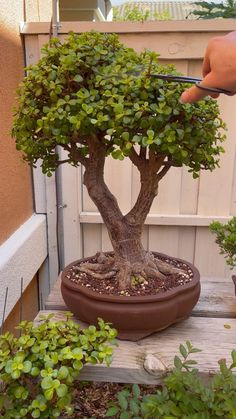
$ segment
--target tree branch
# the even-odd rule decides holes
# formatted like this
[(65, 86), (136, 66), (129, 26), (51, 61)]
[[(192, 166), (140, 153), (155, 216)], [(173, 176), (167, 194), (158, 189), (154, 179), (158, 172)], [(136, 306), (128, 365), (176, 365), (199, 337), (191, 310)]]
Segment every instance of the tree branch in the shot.
[[(140, 154), (137, 153), (134, 147), (131, 148), (131, 152), (129, 156), (129, 157), (132, 163), (137, 167), (140, 172), (145, 165), (146, 163), (146, 156), (142, 154), (141, 156), (141, 151), (142, 147), (140, 147)], [(146, 153), (146, 150), (145, 151)]]
[(169, 165), (165, 165), (159, 173), (157, 174), (158, 182), (163, 178), (168, 171), (172, 165), (171, 164)]
[(71, 163), (71, 161), (77, 164), (78, 162), (85, 166), (87, 165), (89, 160), (84, 156), (81, 153), (81, 149), (78, 147), (77, 147), (76, 143), (71, 143), (71, 146), (65, 144), (63, 145), (64, 149), (68, 152), (69, 156), (69, 160)]
[(63, 159), (65, 160), (61, 160), (57, 162), (57, 166), (59, 166), (59, 165), (72, 161), (69, 159)]

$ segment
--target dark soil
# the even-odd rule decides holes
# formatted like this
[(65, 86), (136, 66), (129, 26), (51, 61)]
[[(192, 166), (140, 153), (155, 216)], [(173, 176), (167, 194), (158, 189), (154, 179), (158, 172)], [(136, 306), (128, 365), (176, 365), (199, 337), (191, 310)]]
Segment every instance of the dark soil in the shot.
[[(105, 414), (108, 409), (110, 404), (116, 402), (117, 400), (116, 396), (118, 392), (125, 388), (131, 389), (132, 385), (127, 384), (113, 383), (87, 383), (77, 382), (75, 385), (73, 407), (74, 405), (74, 414), (69, 418), (76, 419), (101, 419), (105, 418)], [(140, 385), (140, 387), (142, 394), (150, 394), (155, 392), (158, 386), (148, 385)], [(61, 416), (61, 419), (66, 419), (68, 416)]]
[[(78, 272), (75, 268), (76, 264), (67, 272), (67, 278), (100, 294), (119, 295), (127, 296), (148, 295), (155, 295), (166, 291), (172, 288), (183, 285), (191, 281), (193, 277), (193, 272), (186, 263), (170, 258), (166, 258), (158, 256), (160, 260), (165, 262), (174, 267), (181, 269), (184, 273), (166, 275), (166, 278), (164, 282), (155, 278), (150, 278), (141, 283), (136, 284), (128, 289), (120, 291), (117, 282), (114, 277), (110, 279), (97, 279), (92, 276), (82, 272)], [(91, 257), (90, 263), (96, 263), (96, 257)]]

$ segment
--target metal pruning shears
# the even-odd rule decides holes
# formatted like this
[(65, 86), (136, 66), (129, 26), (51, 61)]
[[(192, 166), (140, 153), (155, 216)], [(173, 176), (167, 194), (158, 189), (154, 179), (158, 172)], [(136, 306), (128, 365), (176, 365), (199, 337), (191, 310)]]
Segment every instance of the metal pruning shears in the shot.
[(225, 89), (209, 87), (201, 85), (202, 79), (193, 77), (183, 76), (165, 74), (150, 74), (150, 76), (156, 78), (164, 80), (168, 82), (190, 83), (194, 83), (197, 88), (207, 91), (211, 93), (220, 93), (228, 94), (233, 93)]

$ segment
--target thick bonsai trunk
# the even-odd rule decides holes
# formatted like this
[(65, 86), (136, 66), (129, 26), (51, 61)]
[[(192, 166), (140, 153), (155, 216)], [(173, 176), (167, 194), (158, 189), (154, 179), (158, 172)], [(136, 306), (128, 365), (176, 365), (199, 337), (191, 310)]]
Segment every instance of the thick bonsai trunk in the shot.
[(141, 236), (144, 223), (154, 198), (157, 194), (159, 179), (153, 167), (149, 168), (146, 166), (140, 171), (141, 175), (141, 189), (136, 203), (131, 211), (125, 217), (121, 212), (116, 200), (107, 187), (104, 181), (104, 168), (106, 152), (103, 144), (96, 137), (90, 141), (90, 156), (85, 167), (84, 182), (87, 188), (89, 195), (97, 207), (107, 228), (108, 232), (114, 251), (114, 258), (99, 254), (97, 264), (91, 264), (87, 263), (79, 270), (94, 275), (99, 279), (116, 277), (119, 282), (119, 288), (122, 289), (128, 288), (131, 284), (133, 278), (136, 281), (144, 281), (150, 276), (159, 278), (164, 280), (167, 267), (163, 267), (163, 262), (160, 262), (161, 268), (157, 266), (158, 264), (152, 257), (150, 253), (144, 250), (141, 241)]

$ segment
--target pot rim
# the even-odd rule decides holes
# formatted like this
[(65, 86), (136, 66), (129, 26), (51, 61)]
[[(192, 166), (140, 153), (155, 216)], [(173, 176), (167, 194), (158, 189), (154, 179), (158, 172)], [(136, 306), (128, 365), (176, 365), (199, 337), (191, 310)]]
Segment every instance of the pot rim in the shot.
[[(194, 288), (199, 285), (200, 279), (200, 274), (197, 268), (191, 263), (179, 258), (171, 257), (162, 253), (153, 251), (152, 253), (155, 254), (184, 263), (193, 271), (193, 277), (189, 283), (175, 287), (162, 293), (163, 294), (136, 296), (126, 296), (103, 294), (96, 292), (74, 282), (67, 278), (66, 277), (68, 270), (79, 262), (84, 261), (90, 260), (92, 256), (86, 258), (82, 258), (75, 261), (66, 266), (63, 270), (61, 276), (62, 284), (66, 287), (74, 291), (79, 292), (91, 299), (92, 299), (114, 303), (114, 302), (127, 304), (130, 303), (138, 303), (155, 302), (167, 300), (175, 296), (186, 292)], [(103, 252), (108, 255), (114, 252)]]

